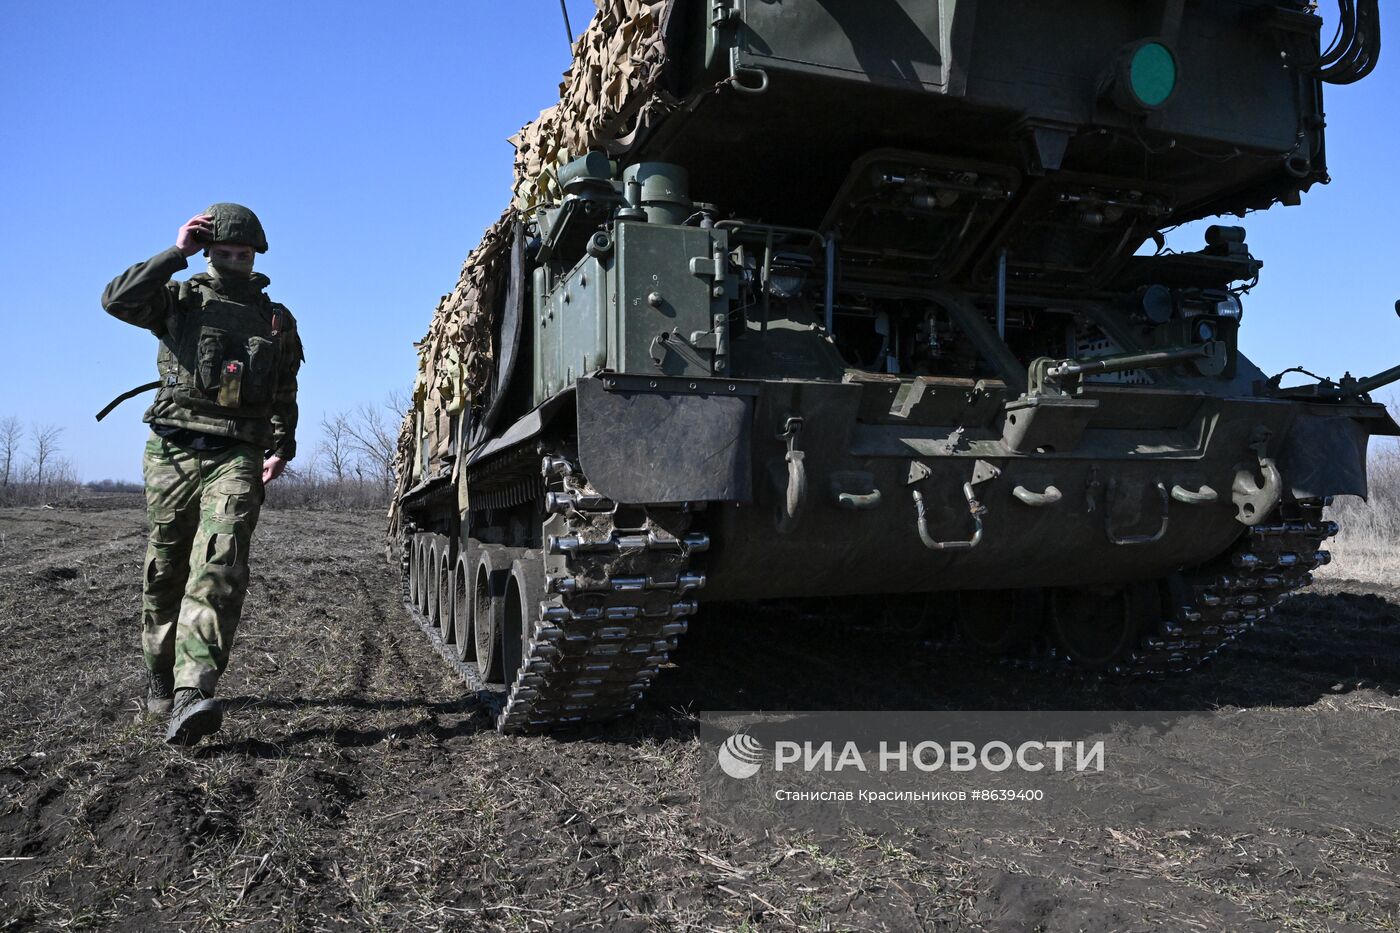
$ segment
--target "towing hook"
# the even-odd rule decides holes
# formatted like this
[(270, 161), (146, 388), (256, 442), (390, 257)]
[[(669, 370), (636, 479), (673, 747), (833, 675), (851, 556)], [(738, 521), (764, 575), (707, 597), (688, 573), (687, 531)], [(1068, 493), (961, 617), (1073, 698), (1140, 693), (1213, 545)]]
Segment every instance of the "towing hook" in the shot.
[(1283, 485), (1281, 473), (1274, 459), (1266, 455), (1268, 436), (1263, 436), (1250, 445), (1257, 457), (1258, 469), (1262, 477), (1262, 482), (1256, 481), (1253, 469), (1244, 464), (1237, 465), (1232, 491), (1232, 501), (1237, 510), (1236, 518), (1243, 526), (1252, 527), (1263, 522), (1274, 510), (1282, 497)]
[(799, 522), (806, 503), (808, 488), (803, 451), (797, 448), (804, 419), (799, 416), (790, 416), (785, 420), (783, 430), (776, 436), (786, 442), (785, 462), (787, 467), (787, 478), (784, 499), (777, 520), (778, 533), (787, 534), (794, 530)]

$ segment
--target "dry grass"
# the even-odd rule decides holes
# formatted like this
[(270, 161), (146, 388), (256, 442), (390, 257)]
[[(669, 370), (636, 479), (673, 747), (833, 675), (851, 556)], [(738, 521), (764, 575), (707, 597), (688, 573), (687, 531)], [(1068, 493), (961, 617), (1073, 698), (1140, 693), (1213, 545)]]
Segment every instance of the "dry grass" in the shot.
[(1333, 564), (1323, 569), (1322, 576), (1334, 579), (1352, 579), (1384, 584), (1400, 583), (1400, 447), (1393, 439), (1385, 438), (1378, 442), (1371, 458), (1369, 478), (1369, 502), (1355, 497), (1340, 497), (1329, 512), (1342, 529), (1329, 548), (1334, 556)]

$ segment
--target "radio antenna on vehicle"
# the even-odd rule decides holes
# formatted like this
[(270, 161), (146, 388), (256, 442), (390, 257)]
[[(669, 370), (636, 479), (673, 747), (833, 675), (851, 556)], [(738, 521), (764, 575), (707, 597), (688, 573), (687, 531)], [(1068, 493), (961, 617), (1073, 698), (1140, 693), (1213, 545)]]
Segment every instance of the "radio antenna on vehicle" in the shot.
[(566, 0), (560, 0), (561, 9), (566, 29), (567, 40), (571, 51), (574, 40), (574, 34), (571, 25)]

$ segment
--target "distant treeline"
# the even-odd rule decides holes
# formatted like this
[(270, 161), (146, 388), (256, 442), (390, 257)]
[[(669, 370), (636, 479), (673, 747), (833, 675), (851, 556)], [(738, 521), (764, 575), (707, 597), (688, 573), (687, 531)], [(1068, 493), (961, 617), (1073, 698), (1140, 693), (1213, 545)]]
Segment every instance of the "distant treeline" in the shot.
[(308, 446), (303, 426), (299, 453), (279, 479), (267, 487), (267, 502), (270, 507), (337, 508), (387, 508), (394, 488), (394, 468), (399, 425), (408, 404), (404, 396), (395, 392), (378, 404), (361, 404), (354, 408), (325, 414), (321, 419), (319, 442)]
[(0, 416), (0, 505), (38, 504), (70, 495), (82, 487), (71, 461), (61, 455), (61, 441), (62, 428), (51, 424), (31, 423), (27, 425), (17, 416)]
[[(267, 504), (273, 508), (319, 508), (352, 509), (387, 507), (394, 485), (394, 461), (399, 423), (408, 401), (395, 393), (379, 404), (362, 404), (354, 408), (325, 414), (319, 424), (319, 437), (310, 436), (305, 423), (300, 430), (299, 453), (279, 479), (267, 487)], [(73, 462), (60, 454), (63, 428), (47, 424), (26, 424), (14, 415), (0, 417), (0, 506), (71, 506), (121, 496), (131, 496), (133, 506), (144, 491), (142, 483), (108, 479), (86, 483), (79, 480)]]

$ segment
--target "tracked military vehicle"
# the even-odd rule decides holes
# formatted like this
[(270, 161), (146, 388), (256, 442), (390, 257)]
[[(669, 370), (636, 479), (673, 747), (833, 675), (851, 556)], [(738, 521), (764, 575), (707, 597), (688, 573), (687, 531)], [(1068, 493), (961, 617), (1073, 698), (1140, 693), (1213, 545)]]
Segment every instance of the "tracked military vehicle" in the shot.
[(761, 598), (951, 592), (962, 637), (990, 653), (1052, 649), (1070, 663), (1117, 673), (1186, 671), (1256, 623), (1327, 560), (1328, 497), (1365, 494), (1367, 439), (1400, 431), (1369, 394), (1400, 374), (1290, 387), (1245, 357), (1247, 293), (1264, 269), (1240, 226), (1219, 221), (1191, 253), (1163, 249), (1162, 230), (1193, 220), (1294, 204), (1327, 176), (1322, 86), (1364, 78), (1380, 51), (1376, 0), (1344, 3), (1338, 39), (1324, 51), (1312, 6), (1289, 0), (1036, 0), (608, 0), (581, 40), (559, 104), (517, 137), (517, 195), (436, 312), (401, 442), (400, 485), (392, 520), (392, 558), (405, 569), (405, 598), (449, 659), (491, 700), (501, 731), (531, 731), (617, 716), (635, 705), (704, 605)]

